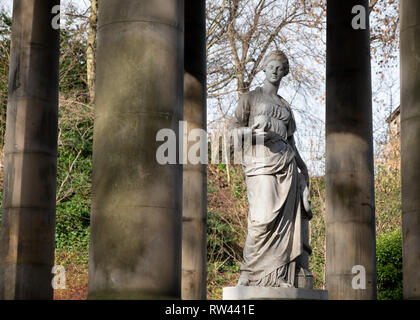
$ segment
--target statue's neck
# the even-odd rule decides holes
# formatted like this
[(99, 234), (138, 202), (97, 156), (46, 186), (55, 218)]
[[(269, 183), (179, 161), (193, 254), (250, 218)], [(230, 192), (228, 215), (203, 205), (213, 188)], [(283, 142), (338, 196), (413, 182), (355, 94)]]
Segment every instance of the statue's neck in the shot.
[(270, 95), (277, 95), (278, 89), (279, 89), (280, 81), (278, 84), (274, 84), (266, 80), (265, 80), (263, 85), (262, 88), (263, 92)]

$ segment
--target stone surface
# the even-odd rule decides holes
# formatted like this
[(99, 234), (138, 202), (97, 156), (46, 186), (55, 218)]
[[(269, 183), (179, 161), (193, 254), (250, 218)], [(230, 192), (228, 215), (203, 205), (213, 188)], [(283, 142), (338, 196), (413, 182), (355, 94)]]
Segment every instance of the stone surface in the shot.
[(9, 78), (9, 83), (5, 145), (5, 156), (2, 211), (2, 226), (0, 238), (0, 299), (53, 299), (53, 291), (51, 281), (53, 276), (51, 272), (54, 264), (54, 248), (56, 195), (57, 141), (58, 127), (58, 88), (59, 54), (59, 31), (51, 28), (52, 8), (61, 2), (57, 0), (28, 0), (26, 1), (14, 1)]
[(265, 287), (238, 286), (234, 287), (227, 287), (223, 288), (223, 300), (328, 300), (328, 292), (325, 290), (318, 290), (299, 288), (289, 288), (269, 287)]
[[(327, 1), (327, 21), (326, 120), (326, 284), (330, 299), (376, 299), (375, 219), (372, 119), (371, 77), (369, 31), (369, 23), (366, 29), (353, 29), (351, 22), (353, 17), (352, 8), (356, 5), (363, 5), (368, 13), (368, 0), (347, 0), (345, 1)], [(364, 266), (366, 285), (364, 289), (352, 288), (352, 279), (357, 275), (352, 273), (352, 268), (358, 265)]]
[(405, 299), (420, 299), (420, 274), (418, 270), (420, 263), (420, 168), (420, 153), (418, 149), (420, 138), (420, 62), (420, 0), (402, 0), (400, 12), (401, 34), (400, 50), (401, 62), (401, 169), (402, 195), (402, 218), (403, 240), (403, 294)]
[[(206, 241), (207, 187), (206, 165), (186, 163), (183, 167), (183, 205), (182, 260), (182, 277), (181, 296), (183, 300), (191, 300), (206, 299), (206, 262), (207, 258)], [(187, 135), (194, 129), (206, 130), (207, 123), (206, 96), (206, 53), (205, 6), (205, 0), (185, 0), (185, 9), (184, 74), (184, 120), (187, 126)], [(195, 142), (187, 141), (187, 149)], [(207, 148), (206, 141), (203, 149)]]
[(180, 0), (109, 0), (99, 2), (95, 115), (93, 151), (92, 201), (91, 222), (91, 243), (89, 261), (88, 299), (142, 299), (181, 298), (182, 165), (160, 165), (156, 159), (156, 152), (160, 144), (155, 138), (160, 129), (172, 129), (178, 136), (178, 125), (183, 116), (183, 55), (184, 1)]

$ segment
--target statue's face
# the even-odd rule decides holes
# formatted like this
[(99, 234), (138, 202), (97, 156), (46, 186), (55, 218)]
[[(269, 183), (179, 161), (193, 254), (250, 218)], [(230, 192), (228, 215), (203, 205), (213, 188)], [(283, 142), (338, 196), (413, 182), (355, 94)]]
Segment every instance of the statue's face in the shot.
[(271, 60), (266, 66), (264, 70), (266, 77), (266, 78), (270, 83), (277, 84), (281, 80), (284, 75), (284, 71), (283, 64), (278, 60)]

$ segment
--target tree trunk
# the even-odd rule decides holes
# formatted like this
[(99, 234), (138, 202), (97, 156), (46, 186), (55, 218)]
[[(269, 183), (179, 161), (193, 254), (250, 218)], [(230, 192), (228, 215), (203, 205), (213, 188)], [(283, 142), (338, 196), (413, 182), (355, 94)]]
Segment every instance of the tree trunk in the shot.
[(55, 15), (51, 13), (54, 6), (59, 5), (60, 0), (27, 0), (25, 1), (14, 1), (12, 33), (6, 132), (2, 226), (0, 240), (0, 299), (53, 299), (53, 289), (51, 285), (54, 250), (56, 195), (58, 112), (59, 40), (59, 30), (52, 27), (52, 20)]
[(95, 59), (96, 45), (97, 23), (98, 0), (91, 0), (91, 11), (89, 21), (88, 35), (87, 44), (86, 54), (87, 72), (87, 84), (89, 93), (89, 97), (92, 104), (94, 102), (95, 94), (95, 78), (96, 68)]

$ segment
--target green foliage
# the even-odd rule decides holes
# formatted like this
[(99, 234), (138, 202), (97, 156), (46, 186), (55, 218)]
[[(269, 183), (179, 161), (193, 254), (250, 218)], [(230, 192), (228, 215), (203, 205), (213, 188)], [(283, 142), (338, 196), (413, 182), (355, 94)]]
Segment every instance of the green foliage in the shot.
[(383, 300), (400, 300), (403, 298), (402, 293), (402, 234), (400, 230), (395, 230), (390, 233), (383, 234), (377, 238), (377, 244), (376, 248), (377, 252), (377, 277), (378, 299)]
[[(208, 299), (220, 299), (222, 294), (222, 288), (226, 286), (234, 286), (237, 282), (239, 275), (240, 263), (244, 243), (246, 235), (246, 226), (248, 205), (246, 197), (246, 189), (243, 170), (241, 166), (218, 164), (218, 165), (207, 165), (208, 181), (208, 191), (207, 242), (207, 258)], [(229, 169), (230, 183), (227, 178), (228, 171)]]
[(7, 96), (8, 92), (8, 77), (10, 45), (11, 19), (5, 12), (0, 12), (0, 147), (3, 147), (4, 141), (4, 137), (6, 125)]
[(221, 218), (220, 214), (215, 212), (209, 211), (207, 215), (207, 254), (209, 263), (214, 261), (223, 262), (229, 265), (235, 265), (235, 257), (239, 254), (232, 249), (238, 246), (236, 245), (238, 238), (234, 227), (228, 224)]
[[(2, 203), (3, 193), (4, 192), (0, 192), (0, 205)], [(0, 214), (0, 228), (2, 224), (2, 214)]]
[(238, 277), (240, 271), (240, 267), (239, 263), (233, 265), (227, 265), (222, 262), (218, 261), (214, 261), (212, 262), (208, 262), (207, 267), (208, 288), (207, 293), (207, 299), (212, 300), (221, 300), (223, 287), (232, 286), (236, 285)]
[(230, 171), (231, 183), (231, 191), (233, 196), (238, 200), (247, 201), (247, 196), (246, 198), (247, 191), (245, 179), (245, 174), (244, 176), (243, 172), (238, 172), (238, 168), (236, 167), (232, 167)]
[(310, 186), (310, 190), (311, 206), (313, 214), (313, 217), (310, 222), (310, 244), (313, 250), (309, 258), (309, 268), (314, 276), (314, 287), (318, 289), (325, 289), (325, 273), (324, 275), (325, 267), (325, 177), (311, 177)]
[(207, 214), (207, 266), (208, 288), (208, 299), (219, 299), (222, 295), (222, 288), (233, 284), (236, 280), (240, 266), (238, 258), (240, 254), (240, 248), (238, 248), (238, 243), (239, 241), (237, 231), (234, 226), (230, 225), (222, 218), (220, 214), (209, 210)]
[(71, 93), (73, 95), (77, 95), (76, 98), (85, 97), (86, 95), (87, 85), (86, 46), (86, 38), (84, 32), (85, 24), (74, 17), (68, 15), (65, 27), (60, 29), (60, 64), (59, 68), (60, 76), (60, 93), (65, 94)]
[[(207, 244), (208, 262), (223, 262), (223, 265), (235, 266), (239, 264), (246, 235), (246, 229), (248, 205), (246, 194), (245, 176), (243, 172), (242, 166), (236, 165), (227, 166), (224, 164), (208, 165), (208, 211)], [(228, 169), (230, 180), (228, 184), (227, 177)]]
[[(61, 96), (59, 114), (58, 166), (57, 171), (57, 196), (56, 245), (58, 249), (82, 251), (87, 252), (89, 245), (89, 238), (92, 162), (93, 128), (93, 110), (91, 106), (86, 104), (88, 100), (86, 78), (86, 36), (85, 32), (86, 22), (77, 18), (77, 14), (67, 16), (65, 27), (60, 29), (60, 92)], [(75, 8), (69, 7), (66, 11), (71, 12)]]
[(89, 202), (84, 199), (79, 195), (76, 195), (67, 201), (57, 205), (56, 218), (56, 247), (62, 249), (88, 250), (89, 242), (89, 215), (90, 209)]
[(79, 250), (88, 250), (89, 240), (90, 206), (91, 190), (92, 158), (93, 130), (93, 119), (89, 110), (83, 110), (82, 107), (75, 108), (74, 106), (63, 106), (60, 111), (60, 135), (58, 148), (57, 191), (56, 246), (59, 248), (71, 248)]
[(399, 169), (394, 168), (381, 164), (376, 167), (375, 184), (375, 194), (376, 216), (376, 224), (377, 234), (388, 233), (397, 229), (401, 230), (401, 214), (402, 210), (401, 203), (401, 177)]

